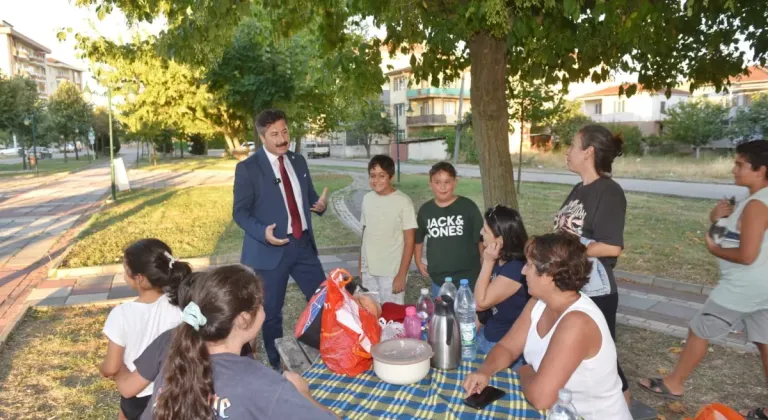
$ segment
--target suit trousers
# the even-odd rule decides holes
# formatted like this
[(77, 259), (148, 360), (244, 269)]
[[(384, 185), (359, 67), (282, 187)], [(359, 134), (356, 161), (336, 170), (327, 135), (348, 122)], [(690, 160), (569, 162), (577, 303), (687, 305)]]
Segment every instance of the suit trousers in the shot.
[(289, 235), (289, 242), (284, 246), (282, 258), (276, 268), (271, 270), (255, 270), (263, 277), (265, 321), (262, 330), (264, 344), (270, 365), (274, 368), (280, 367), (280, 357), (275, 344), (275, 339), (283, 337), (283, 319), (282, 312), (289, 276), (293, 278), (308, 301), (325, 279), (325, 275), (309, 232), (305, 231), (301, 239), (297, 240)]

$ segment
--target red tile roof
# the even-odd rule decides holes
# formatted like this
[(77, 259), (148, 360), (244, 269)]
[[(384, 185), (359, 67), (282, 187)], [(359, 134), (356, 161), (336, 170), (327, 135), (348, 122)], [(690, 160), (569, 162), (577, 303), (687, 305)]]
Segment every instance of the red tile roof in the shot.
[[(615, 96), (619, 96), (619, 89), (621, 85), (616, 85), (583, 95), (576, 99), (581, 99), (597, 97)], [(678, 89), (672, 89), (672, 95), (689, 95), (689, 92), (684, 90)], [(638, 83), (638, 92), (642, 92), (645, 91), (643, 85)], [(626, 90), (631, 84), (628, 83), (622, 84)], [(663, 90), (656, 92), (659, 93), (664, 94)]]
[(749, 74), (748, 76), (741, 75), (729, 78), (730, 82), (735, 83), (740, 83), (763, 82), (768, 81), (768, 69), (763, 67), (755, 66), (751, 66), (748, 68)]

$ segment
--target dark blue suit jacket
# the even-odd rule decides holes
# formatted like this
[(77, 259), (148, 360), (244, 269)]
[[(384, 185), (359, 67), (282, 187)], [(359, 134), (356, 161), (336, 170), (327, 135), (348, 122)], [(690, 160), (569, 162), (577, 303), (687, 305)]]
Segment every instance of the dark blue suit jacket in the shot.
[[(233, 219), (245, 232), (241, 257), (241, 263), (258, 270), (271, 270), (276, 268), (280, 262), (283, 252), (283, 246), (274, 246), (265, 241), (265, 230), (270, 224), (276, 224), (274, 236), (280, 239), (287, 238), (288, 213), (281, 191), (280, 185), (275, 183), (276, 177), (262, 146), (252, 156), (236, 164), (234, 188)], [(303, 156), (289, 151), (285, 156), (290, 161), (300, 185), (293, 185), (295, 194), (301, 193), (304, 213), (307, 223), (309, 237), (316, 251), (311, 218), (311, 206), (318, 201), (319, 197), (313, 185), (307, 163)]]

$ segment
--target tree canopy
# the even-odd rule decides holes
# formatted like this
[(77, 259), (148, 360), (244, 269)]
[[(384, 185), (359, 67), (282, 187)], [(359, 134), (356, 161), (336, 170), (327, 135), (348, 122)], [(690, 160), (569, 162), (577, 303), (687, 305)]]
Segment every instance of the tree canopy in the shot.
[[(226, 43), (239, 23), (252, 16), (255, 10), (265, 10), (271, 22), (279, 22), (280, 33), (289, 35), (304, 28), (311, 22), (324, 50), (329, 51), (350, 41), (349, 28), (368, 18), (386, 30), (386, 39), (362, 43), (356, 50), (356, 59), (379, 60), (378, 46), (383, 43), (393, 51), (408, 53), (413, 45), (425, 45), (421, 56), (411, 55), (411, 65), (417, 80), (450, 81), (459, 77), (462, 71), (471, 66), (471, 96), (474, 134), (479, 150), (485, 204), (517, 204), (507, 137), (509, 122), (506, 93), (511, 79), (519, 74), (522, 68), (530, 68), (530, 78), (566, 88), (570, 83), (588, 78), (595, 82), (606, 81), (613, 71), (638, 74), (638, 81), (648, 90), (669, 90), (683, 81), (689, 82), (692, 89), (705, 84), (713, 85), (718, 91), (727, 85), (729, 76), (745, 73), (745, 60), (765, 64), (768, 49), (768, 31), (764, 30), (768, 3), (751, 0), (667, 0), (651, 2), (644, 0), (427, 0), (411, 3), (389, 0), (259, 0), (233, 3), (229, 0), (77, 0), (77, 4), (97, 7), (98, 13), (108, 13), (114, 6), (123, 10), (130, 21), (150, 21), (163, 15), (170, 24), (159, 41), (166, 51), (204, 61)], [(743, 41), (751, 48), (751, 56), (737, 46)], [(637, 91), (637, 84), (625, 89), (629, 97)]]
[(728, 109), (720, 103), (704, 100), (692, 100), (685, 102), (681, 102), (667, 109), (667, 118), (664, 122), (663, 137), (675, 142), (690, 145), (696, 149), (696, 155), (698, 159), (700, 148), (716, 140), (720, 140), (725, 137), (728, 118)]
[(738, 108), (729, 128), (729, 135), (734, 139), (738, 141), (747, 141), (758, 138), (764, 138), (768, 137), (768, 94), (763, 93), (754, 95), (750, 98), (750, 102), (748, 106)]

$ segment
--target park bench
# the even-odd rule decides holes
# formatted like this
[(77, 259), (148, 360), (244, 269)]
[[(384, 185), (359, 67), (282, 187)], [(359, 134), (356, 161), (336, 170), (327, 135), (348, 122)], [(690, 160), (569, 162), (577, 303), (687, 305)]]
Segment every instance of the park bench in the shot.
[(315, 361), (319, 356), (319, 351), (298, 341), (292, 336), (286, 336), (276, 340), (275, 343), (285, 369), (289, 371), (301, 374), (307, 370)]

